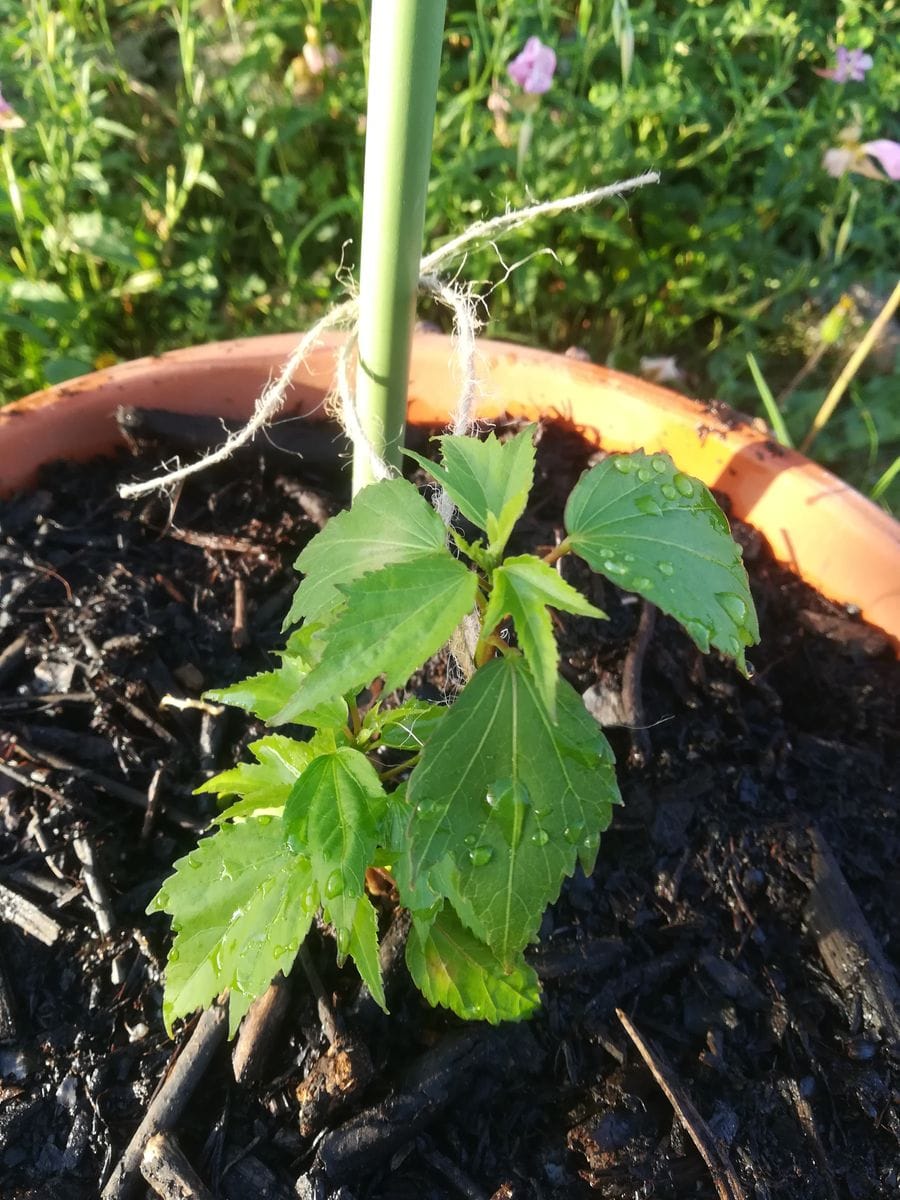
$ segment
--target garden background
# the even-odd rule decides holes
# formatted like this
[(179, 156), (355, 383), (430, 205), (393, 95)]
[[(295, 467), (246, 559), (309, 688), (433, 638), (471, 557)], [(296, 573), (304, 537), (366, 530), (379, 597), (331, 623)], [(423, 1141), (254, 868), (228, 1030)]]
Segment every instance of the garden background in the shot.
[[(658, 169), (663, 181), (618, 202), (533, 226), (467, 259), (463, 272), (490, 301), (489, 335), (560, 350), (575, 346), (613, 367), (656, 375), (689, 394), (722, 399), (749, 413), (766, 412), (747, 354), (776, 398), (806, 369), (783, 403), (788, 435), (800, 442), (831, 383), (895, 287), (900, 259), (900, 182), (853, 173), (830, 176), (822, 159), (856, 125), (860, 141), (900, 138), (900, 20), (896, 0), (782, 3), (777, 0), (450, 0), (426, 229), (427, 250), (480, 217)], [(364, 0), (60, 0), (0, 0), (0, 314), (0, 403), (115, 361), (214, 339), (305, 328), (339, 298), (356, 262), (361, 202), (368, 6)], [(885, 504), (900, 508), (900, 330), (892, 321), (814, 445), (812, 454)], [(550, 91), (528, 100), (506, 71), (530, 35), (555, 48), (558, 64)], [(815, 73), (833, 68), (838, 44), (872, 55), (864, 77), (840, 82)], [(524, 121), (532, 125), (527, 148), (519, 140)]]

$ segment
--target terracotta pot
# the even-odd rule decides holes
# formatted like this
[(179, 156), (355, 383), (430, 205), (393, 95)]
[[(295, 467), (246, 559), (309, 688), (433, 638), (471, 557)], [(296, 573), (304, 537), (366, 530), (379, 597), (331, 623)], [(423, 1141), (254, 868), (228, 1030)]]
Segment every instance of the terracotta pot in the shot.
[[(668, 450), (680, 468), (729, 495), (734, 514), (763, 532), (777, 557), (830, 599), (857, 606), (865, 619), (884, 630), (900, 649), (900, 525), (841, 480), (794, 452), (784, 449), (731, 410), (695, 402), (661, 387), (600, 367), (505, 343), (485, 341), (480, 344), (481, 418), (507, 413), (529, 417), (552, 413), (567, 416), (610, 451)], [(30, 486), (40, 465), (62, 458), (83, 459), (110, 451), (120, 439), (113, 415), (119, 404), (176, 409), (237, 419), (248, 415), (261, 389), (296, 344), (296, 335), (287, 334), (213, 344), (142, 359), (61, 384), (0, 410), (0, 493)], [(442, 426), (454, 401), (456, 384), (448, 338), (431, 334), (417, 336), (412, 363), (409, 418), (414, 423)], [(315, 415), (331, 382), (337, 337), (325, 337), (298, 375), (287, 410)]]

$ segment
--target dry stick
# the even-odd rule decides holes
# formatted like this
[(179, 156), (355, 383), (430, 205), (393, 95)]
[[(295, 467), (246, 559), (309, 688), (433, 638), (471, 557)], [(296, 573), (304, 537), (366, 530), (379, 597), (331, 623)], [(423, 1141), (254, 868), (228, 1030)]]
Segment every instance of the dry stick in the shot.
[(51, 846), (45, 834), (36, 809), (31, 807), (31, 816), (26, 831), (34, 840), (38, 846), (48, 868), (57, 879), (62, 880), (67, 878), (53, 860)]
[(284, 975), (279, 973), (263, 994), (255, 999), (241, 1023), (232, 1053), (232, 1065), (235, 1080), (240, 1083), (258, 1081), (262, 1074), (262, 1069), (290, 1005), (290, 989)]
[(308, 948), (305, 943), (300, 948), (298, 954), (301, 965), (316, 999), (318, 1015), (324, 1033), (329, 1045), (333, 1046), (341, 1040), (344, 1035), (343, 1023), (333, 1011), (328, 1001), (323, 984), (311, 957)]
[(52, 918), (43, 913), (36, 905), (8, 887), (0, 883), (0, 920), (15, 924), (26, 933), (34, 937), (49, 947), (54, 944), (62, 932), (62, 927)]
[(13, 995), (2, 960), (0, 958), (0, 1044), (16, 1041), (18, 1031), (17, 1027), (15, 1005)]
[(136, 1183), (146, 1144), (154, 1134), (169, 1131), (178, 1121), (219, 1046), (225, 1039), (227, 1027), (227, 1002), (220, 1000), (201, 1015), (191, 1035), (155, 1094), (142, 1121), (102, 1191), (100, 1200), (124, 1200)]
[[(73, 848), (82, 866), (82, 871), (93, 911), (102, 937), (108, 937), (115, 927), (116, 922), (108, 894), (97, 873), (97, 867), (92, 845), (82, 834), (73, 838)], [(124, 982), (126, 975), (125, 967), (122, 955), (117, 955), (113, 960), (111, 967), (111, 981), (117, 987)]]
[(807, 453), (815, 439), (827, 423), (855, 375), (900, 304), (900, 283), (899, 281), (884, 306), (849, 359), (825, 398), (800, 446), (801, 453)]
[(246, 597), (244, 580), (239, 576), (235, 576), (234, 584), (233, 621), (231, 639), (233, 648), (239, 649), (247, 645), (248, 635), (246, 621)]
[(671, 1069), (661, 1054), (653, 1049), (622, 1010), (616, 1008), (616, 1015), (691, 1138), (707, 1166), (721, 1200), (746, 1200), (746, 1195), (727, 1156), (719, 1147), (708, 1126), (697, 1110), (686, 1091), (676, 1079)]
[(655, 625), (656, 606), (644, 600), (637, 632), (630, 645), (624, 662), (621, 693), (624, 710), (624, 721), (628, 725), (631, 739), (631, 760), (634, 765), (641, 766), (651, 759), (652, 749), (646, 724), (641, 685), (644, 660)]
[(147, 1182), (162, 1200), (213, 1200), (213, 1196), (200, 1179), (174, 1139), (162, 1134), (156, 1134), (149, 1139), (145, 1148), (140, 1166), (141, 1173)]
[(72, 803), (59, 791), (47, 785), (31, 779), (26, 775), (0, 760), (0, 773), (6, 776), (25, 788), (33, 790), (48, 797), (68, 809)]

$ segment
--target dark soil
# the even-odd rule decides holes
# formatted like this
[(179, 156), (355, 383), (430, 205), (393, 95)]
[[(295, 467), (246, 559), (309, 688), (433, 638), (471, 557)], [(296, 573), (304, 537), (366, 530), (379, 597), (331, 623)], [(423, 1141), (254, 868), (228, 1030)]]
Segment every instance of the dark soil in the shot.
[[(716, 656), (703, 657), (673, 623), (658, 616), (637, 690), (646, 730), (611, 729), (624, 797), (591, 878), (574, 877), (547, 915), (533, 959), (544, 982), (544, 1010), (530, 1023), (495, 1030), (468, 1026), (423, 1004), (399, 960), (389, 979), (390, 1020), (360, 998), (354, 973), (335, 970), (333, 943), (319, 931), (309, 940), (310, 960), (357, 1050), (372, 1063), (342, 1100), (298, 1113), (297, 1085), (308, 1098), (327, 1047), (307, 971), (295, 967), (271, 1052), (258, 1083), (235, 1083), (230, 1057), (221, 1046), (176, 1131), (181, 1148), (215, 1196), (236, 1198), (301, 1195), (376, 1198), (740, 1197), (873, 1199), (897, 1194), (900, 1172), (896, 1029), (872, 996), (896, 986), (886, 964), (900, 949), (897, 765), (900, 668), (883, 639), (773, 565), (758, 534), (739, 527), (764, 632), (749, 683)], [(241, 755), (262, 727), (236, 713), (159, 706), (166, 694), (188, 699), (265, 666), (295, 581), (289, 563), (338, 500), (261, 456), (187, 486), (176, 503), (125, 504), (114, 497), (117, 480), (152, 474), (159, 452), (48, 472), (38, 490), (0, 506), (0, 885), (6, 889), (0, 937), (0, 1188), (3, 1197), (95, 1197), (137, 1126), (176, 1049), (162, 1030), (160, 974), (170, 934), (144, 907), (211, 810), (191, 789)], [(567, 576), (612, 616), (606, 624), (570, 618), (561, 623), (566, 675), (579, 690), (597, 687), (615, 700), (643, 606), (569, 559)], [(566, 494), (591, 453), (574, 432), (559, 424), (543, 430), (536, 501), (517, 533), (518, 549), (553, 544)], [(113, 932), (101, 937), (73, 840), (83, 834), (116, 918)], [(862, 913), (841, 892), (827, 929), (813, 878), (829, 848)], [(687, 1120), (710, 1144), (714, 1168), (705, 1163), (661, 1087), (664, 1081), (695, 1106)], [(657, 1056), (655, 1077), (615, 1012), (619, 1008)], [(864, 971), (845, 970), (853, 942)], [(10, 913), (11, 893), (33, 904)], [(438, 663), (426, 688), (443, 683)]]

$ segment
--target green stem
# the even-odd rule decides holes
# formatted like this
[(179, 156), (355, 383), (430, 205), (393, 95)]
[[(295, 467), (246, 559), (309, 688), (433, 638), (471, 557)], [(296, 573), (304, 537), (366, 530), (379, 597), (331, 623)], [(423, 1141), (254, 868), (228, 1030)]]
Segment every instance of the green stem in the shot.
[[(376, 453), (389, 464), (399, 467), (404, 436), (410, 354), (428, 182), (446, 0), (372, 0), (360, 277), (360, 309), (356, 403), (362, 429)], [(368, 455), (355, 448), (352, 486), (354, 493), (374, 479)]]

